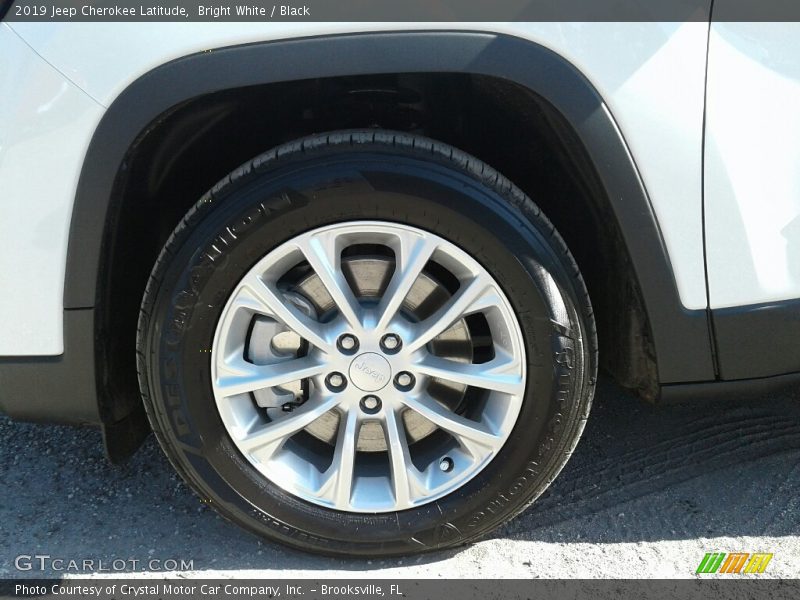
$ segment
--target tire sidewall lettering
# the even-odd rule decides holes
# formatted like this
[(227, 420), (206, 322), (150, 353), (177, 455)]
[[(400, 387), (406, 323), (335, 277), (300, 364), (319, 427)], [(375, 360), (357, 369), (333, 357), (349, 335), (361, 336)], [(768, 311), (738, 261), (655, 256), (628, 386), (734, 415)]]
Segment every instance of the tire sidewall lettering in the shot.
[[(446, 227), (433, 227), (416, 212), (430, 197), (370, 204), (367, 198), (341, 199), (341, 190), (354, 181), (351, 169), (330, 178), (337, 185), (272, 190), (257, 178), (252, 186), (241, 186), (203, 208), (209, 215), (184, 236), (179, 251), (166, 271), (162, 286), (173, 291), (161, 295), (152, 318), (151, 332), (164, 331), (155, 342), (153, 362), (160, 374), (153, 398), (167, 416), (169, 436), (180, 444), (166, 440), (172, 457), (189, 473), (191, 461), (202, 460), (221, 475), (218, 481), (231, 489), (215, 490), (205, 481), (192, 477), (193, 484), (206, 498), (233, 498), (218, 502), (234, 520), (256, 531), (255, 520), (276, 536), (330, 546), (333, 538), (339, 548), (357, 552), (380, 542), (370, 537), (370, 529), (381, 530), (392, 547), (404, 552), (445, 545), (483, 533), (508, 516), (519, 500), (543, 492), (562, 446), (566, 424), (575, 413), (583, 387), (575, 373), (575, 355), (584, 351), (580, 342), (564, 336), (552, 323), (542, 272), (550, 273), (560, 282), (559, 289), (569, 289), (569, 281), (554, 251), (540, 252), (521, 261), (518, 254), (533, 238), (539, 247), (546, 247), (545, 236), (530, 226), (520, 229), (519, 220), (496, 193), (458, 190), (465, 198), (456, 211), (445, 200), (429, 208)], [(540, 404), (529, 411), (529, 423), (518, 423), (502, 451), (511, 456), (509, 480), (488, 468), (451, 495), (436, 502), (440, 516), (430, 506), (384, 515), (357, 517), (309, 505), (261, 482), (225, 436), (215, 407), (210, 384), (210, 349), (215, 322), (235, 281), (234, 273), (242, 273), (268, 250), (299, 233), (322, 225), (359, 218), (394, 221), (430, 229), (472, 254), (493, 274), (514, 306), (525, 339), (529, 377), (526, 389), (526, 404)], [(365, 527), (365, 540), (351, 541), (342, 538), (342, 522)], [(485, 209), (504, 226), (504, 233), (489, 232), (482, 223)], [(309, 531), (303, 520), (318, 519), (325, 536)], [(268, 199), (253, 201), (248, 192), (263, 187)], [(405, 168), (423, 177), (427, 166), (415, 163)], [(448, 183), (456, 188), (466, 176), (454, 176)], [(510, 250), (496, 239), (512, 240), (516, 247)], [(191, 460), (182, 445), (198, 450)], [(443, 174), (436, 168), (437, 185), (442, 185)], [(560, 301), (572, 306), (575, 302), (565, 295)], [(529, 448), (532, 434), (540, 440)], [(580, 326), (570, 322), (570, 331)]]

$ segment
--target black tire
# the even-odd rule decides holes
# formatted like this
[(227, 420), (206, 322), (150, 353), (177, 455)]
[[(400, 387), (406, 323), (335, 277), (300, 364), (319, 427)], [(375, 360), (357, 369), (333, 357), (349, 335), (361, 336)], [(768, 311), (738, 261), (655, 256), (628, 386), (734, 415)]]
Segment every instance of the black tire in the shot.
[[(318, 553), (378, 556), (406, 554), (460, 545), (478, 539), (521, 512), (547, 488), (570, 457), (586, 422), (595, 386), (597, 358), (595, 327), (588, 294), (578, 269), (561, 237), (529, 198), (497, 172), (475, 158), (442, 143), (407, 134), (382, 131), (356, 131), (317, 135), (280, 146), (239, 167), (205, 194), (177, 226), (157, 260), (142, 301), (138, 337), (138, 370), (144, 403), (157, 438), (175, 468), (200, 497), (233, 522), (263, 537)], [(528, 374), (524, 401), (515, 429), (491, 464), (458, 490), (430, 504), (399, 512), (371, 514), (340, 512), (304, 502), (267, 481), (240, 455), (227, 434), (215, 406), (210, 379), (209, 350), (218, 317), (233, 286), (254, 263), (274, 247), (300, 233), (327, 224), (365, 218), (399, 222), (429, 230), (463, 248), (492, 272), (516, 311), (526, 348)]]

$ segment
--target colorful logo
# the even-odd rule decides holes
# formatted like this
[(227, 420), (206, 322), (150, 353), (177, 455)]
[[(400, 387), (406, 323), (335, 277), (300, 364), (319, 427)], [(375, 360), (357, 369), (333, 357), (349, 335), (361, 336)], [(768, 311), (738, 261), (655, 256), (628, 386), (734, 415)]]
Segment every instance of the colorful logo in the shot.
[(695, 573), (699, 574), (718, 573), (737, 574), (741, 573), (752, 574), (764, 573), (774, 553), (706, 553), (699, 565)]

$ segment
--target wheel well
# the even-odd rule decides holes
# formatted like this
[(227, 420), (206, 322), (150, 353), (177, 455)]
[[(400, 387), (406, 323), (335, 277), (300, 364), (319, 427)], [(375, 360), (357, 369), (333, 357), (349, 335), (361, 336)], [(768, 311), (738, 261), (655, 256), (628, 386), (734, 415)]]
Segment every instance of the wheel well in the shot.
[(191, 98), (158, 117), (143, 131), (129, 151), (116, 179), (101, 264), (103, 289), (98, 290), (97, 360), (100, 370), (102, 413), (110, 423), (124, 418), (140, 406), (133, 351), (139, 305), (147, 277), (165, 241), (184, 214), (208, 188), (240, 164), (271, 147), (311, 133), (340, 129), (374, 127), (422, 134), (467, 151), (497, 169), (527, 193), (547, 215), (566, 240), (586, 280), (597, 321), (602, 366), (622, 384), (648, 398), (655, 397), (658, 381), (653, 343), (641, 292), (618, 224), (593, 165), (578, 137), (557, 110), (531, 91), (506, 79), (459, 73), (416, 73), (326, 78), (245, 87)]

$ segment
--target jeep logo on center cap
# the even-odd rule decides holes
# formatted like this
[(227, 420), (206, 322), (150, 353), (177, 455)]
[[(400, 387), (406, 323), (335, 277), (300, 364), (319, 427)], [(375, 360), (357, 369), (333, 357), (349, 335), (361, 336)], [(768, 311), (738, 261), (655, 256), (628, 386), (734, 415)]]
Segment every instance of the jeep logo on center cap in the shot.
[(349, 369), (350, 381), (362, 391), (373, 392), (382, 389), (391, 380), (391, 368), (389, 363), (385, 358), (378, 354), (374, 353), (363, 353), (355, 358), (352, 362)]

